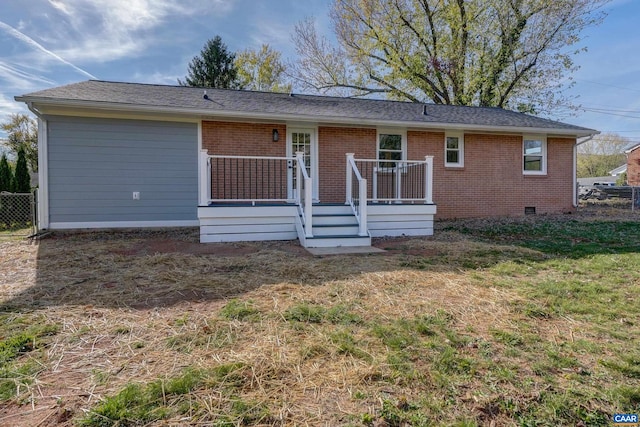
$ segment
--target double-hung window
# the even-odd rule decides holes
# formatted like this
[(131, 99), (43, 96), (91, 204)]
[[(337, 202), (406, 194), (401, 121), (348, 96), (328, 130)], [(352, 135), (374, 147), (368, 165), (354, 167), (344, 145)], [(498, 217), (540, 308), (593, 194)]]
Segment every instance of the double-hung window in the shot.
[(523, 173), (530, 175), (542, 175), (546, 174), (546, 162), (547, 142), (545, 136), (537, 135), (525, 135), (523, 138)]
[(445, 135), (445, 167), (464, 167), (464, 137), (463, 133), (451, 133), (447, 132)]
[(379, 161), (379, 167), (386, 169), (394, 169), (400, 161), (406, 159), (406, 134), (402, 132), (385, 130), (379, 130), (378, 135), (377, 154), (377, 158)]

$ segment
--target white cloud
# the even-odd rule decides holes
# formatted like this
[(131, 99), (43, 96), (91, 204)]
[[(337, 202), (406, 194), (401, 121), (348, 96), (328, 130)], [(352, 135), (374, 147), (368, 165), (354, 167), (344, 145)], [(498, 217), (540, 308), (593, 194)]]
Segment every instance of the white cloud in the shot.
[(73, 2), (63, 2), (59, 0), (47, 0), (64, 22), (65, 33), (51, 32), (52, 28), (61, 25), (58, 18), (51, 17), (45, 30), (49, 40), (55, 48), (55, 52), (68, 60), (80, 63), (93, 62), (103, 63), (138, 55), (151, 45), (159, 36), (154, 30), (171, 20), (192, 16), (196, 16), (214, 11), (220, 17), (230, 13), (234, 6), (236, 0), (194, 0), (185, 2), (172, 0), (101, 0), (77, 0)]
[(33, 88), (33, 84), (55, 85), (56, 82), (41, 75), (32, 73), (27, 69), (18, 65), (12, 65), (3, 61), (0, 61), (0, 81), (6, 82), (6, 85), (18, 90), (29, 90)]
[[(12, 96), (78, 80), (79, 75), (85, 78), (111, 78), (135, 71), (135, 80), (167, 84), (176, 84), (179, 63), (157, 62), (158, 53), (178, 51), (192, 39), (194, 33), (205, 31), (226, 20), (241, 0), (29, 0), (0, 0), (2, 10), (7, 1), (15, 6), (3, 11), (0, 23), (0, 117), (10, 113), (24, 111), (24, 106), (14, 101)], [(141, 71), (148, 67), (159, 71), (148, 73)], [(120, 69), (113, 66), (127, 69), (119, 75)], [(146, 64), (145, 57), (149, 58), (151, 63)]]
[(49, 0), (49, 3), (56, 9), (57, 9), (66, 14), (68, 14), (70, 13), (68, 8), (62, 1), (56, 0)]
[(275, 45), (285, 45), (289, 42), (293, 28), (293, 24), (291, 27), (283, 26), (274, 26), (269, 22), (261, 21), (256, 23), (254, 33), (250, 38), (257, 48), (263, 44), (268, 44), (273, 47)]
[(49, 56), (83, 74), (91, 78), (95, 78), (93, 75), (78, 67), (72, 63), (64, 59), (55, 53), (47, 49), (27, 35), (5, 23), (0, 20), (0, 30), (19, 40), (34, 49)]
[(177, 85), (177, 81), (179, 78), (183, 78), (183, 76), (175, 73), (164, 73), (156, 71), (150, 74), (148, 73), (136, 73), (131, 77), (131, 81), (136, 82), (140, 82), (152, 84), (169, 85)]

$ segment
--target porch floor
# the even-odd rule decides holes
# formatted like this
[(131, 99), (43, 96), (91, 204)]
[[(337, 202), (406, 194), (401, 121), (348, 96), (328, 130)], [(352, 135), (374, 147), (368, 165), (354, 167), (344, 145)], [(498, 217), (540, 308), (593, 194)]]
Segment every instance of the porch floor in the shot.
[[(273, 206), (288, 206), (295, 205), (294, 203), (280, 202), (212, 202), (207, 205), (199, 206), (202, 207), (243, 207), (258, 206), (262, 207)], [(384, 201), (373, 201), (369, 200), (366, 205), (392, 205), (396, 204), (415, 205), (429, 205), (422, 202), (416, 202), (392, 203)], [(344, 206), (347, 204), (335, 202), (333, 203), (314, 202), (312, 206)], [(431, 204), (435, 206), (435, 203)]]

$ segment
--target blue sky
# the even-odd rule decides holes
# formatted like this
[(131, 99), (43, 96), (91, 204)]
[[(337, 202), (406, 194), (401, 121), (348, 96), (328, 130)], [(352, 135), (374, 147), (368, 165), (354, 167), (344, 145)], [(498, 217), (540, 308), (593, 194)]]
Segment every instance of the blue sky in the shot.
[[(14, 96), (54, 86), (90, 79), (168, 84), (176, 84), (176, 79), (185, 77), (188, 62), (198, 53), (208, 38), (220, 35), (231, 51), (256, 48), (265, 42), (283, 53), (283, 58), (294, 59), (295, 50), (291, 40), (294, 24), (307, 17), (314, 17), (320, 29), (329, 33), (329, 0), (1, 0), (0, 5), (0, 120), (5, 121), (7, 114), (27, 111), (23, 105), (14, 101)], [(573, 76), (576, 82), (570, 93), (586, 109), (562, 120), (567, 122), (607, 132), (615, 132), (640, 144), (640, 0), (614, 0), (605, 8), (610, 14), (601, 25), (588, 30), (579, 46), (588, 48), (575, 59), (580, 68)]]

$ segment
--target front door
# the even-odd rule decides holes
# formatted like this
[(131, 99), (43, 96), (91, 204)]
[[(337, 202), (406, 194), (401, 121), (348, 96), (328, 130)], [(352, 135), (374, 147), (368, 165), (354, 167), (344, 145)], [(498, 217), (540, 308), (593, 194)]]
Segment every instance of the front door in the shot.
[[(289, 128), (287, 134), (287, 156), (294, 158), (297, 152), (302, 152), (304, 156), (304, 160), (307, 172), (313, 183), (312, 193), (315, 202), (318, 198), (317, 147), (315, 133), (315, 129), (311, 128)], [(295, 184), (295, 167), (290, 167), (288, 177), (289, 198), (294, 199), (296, 196), (294, 189), (298, 187)]]

